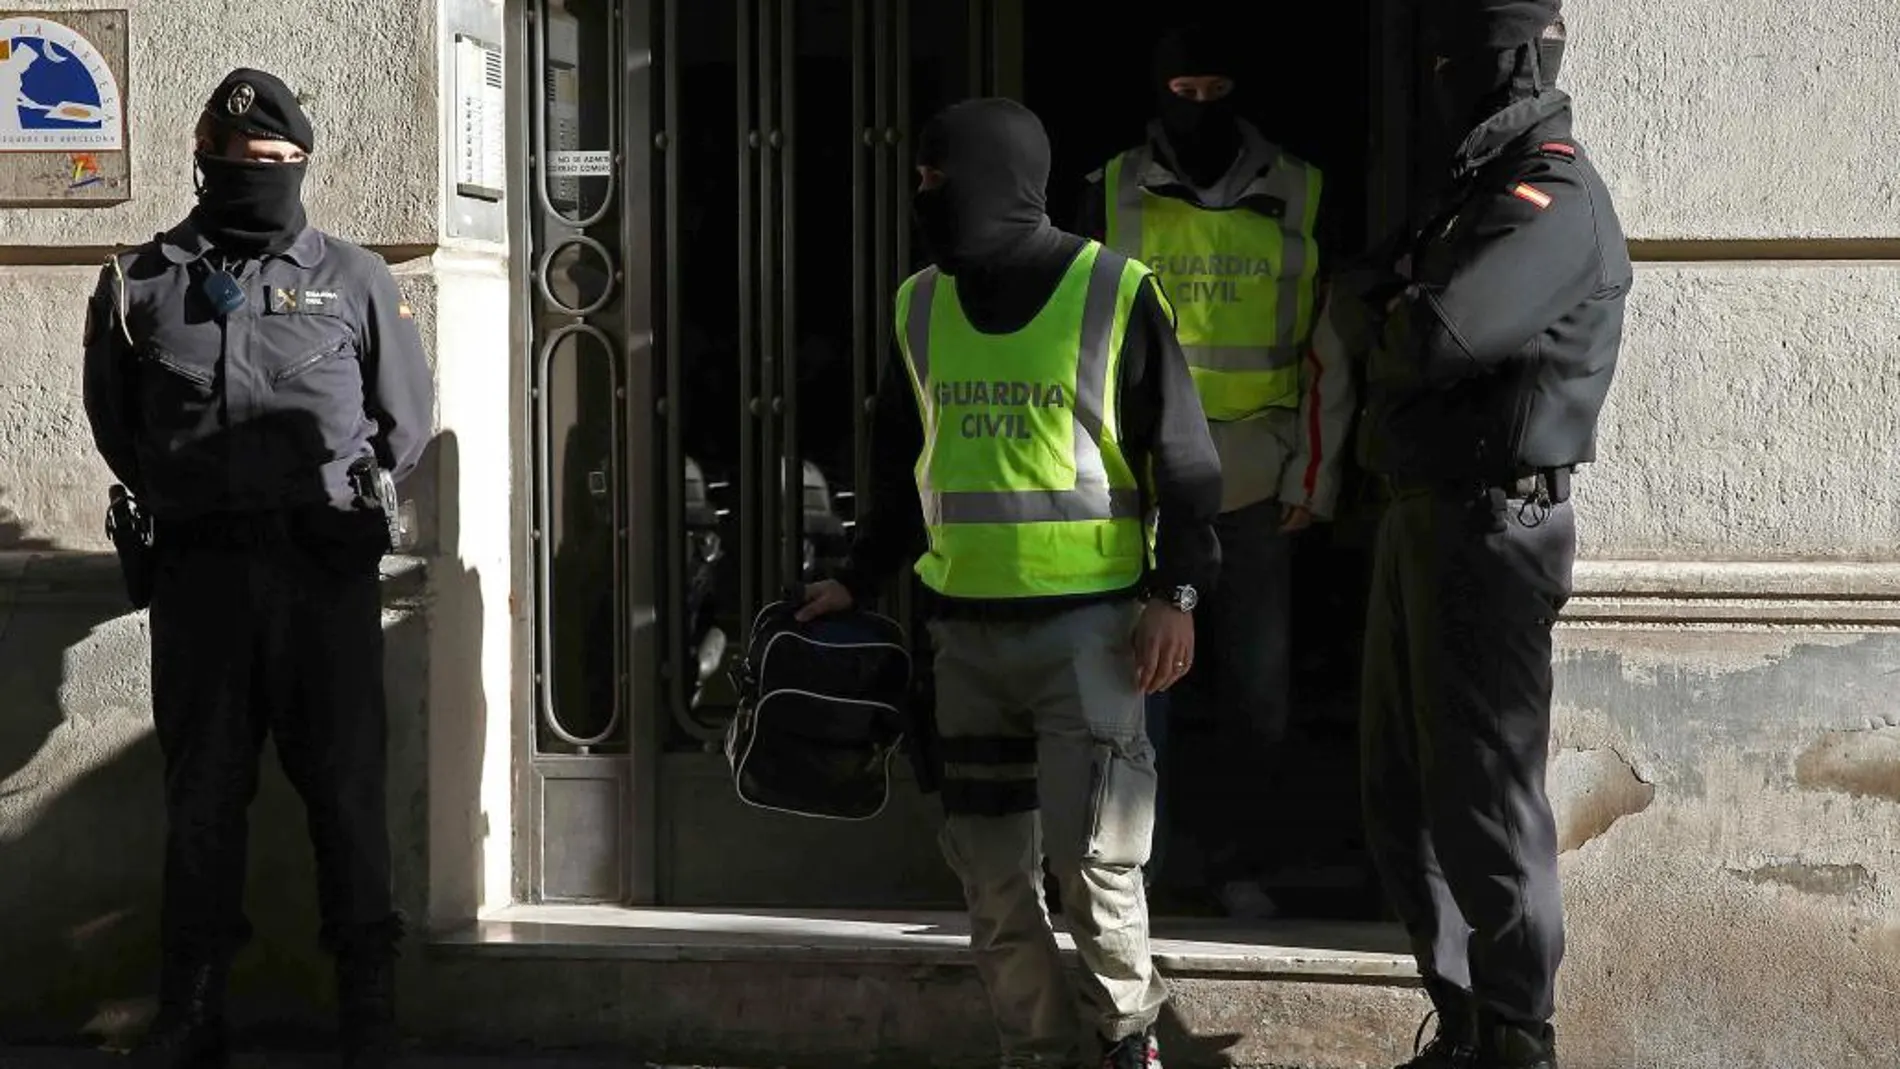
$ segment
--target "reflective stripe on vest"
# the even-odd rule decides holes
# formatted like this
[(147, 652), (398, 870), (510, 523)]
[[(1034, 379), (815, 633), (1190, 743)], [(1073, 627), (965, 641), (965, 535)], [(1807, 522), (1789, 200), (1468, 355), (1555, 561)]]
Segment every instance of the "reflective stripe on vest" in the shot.
[(1244, 419), (1270, 408), (1298, 406), (1300, 363), (1312, 328), (1319, 253), (1314, 232), (1323, 187), (1319, 170), (1284, 155), (1247, 187), (1242, 196), (1265, 195), (1286, 205), (1278, 220), (1245, 209), (1215, 210), (1147, 192), (1140, 183), (1153, 158), (1145, 146), (1116, 157), (1105, 169), (1108, 244), (1152, 267), (1177, 310), (1177, 331), (1209, 419), (1220, 421)]
[(1140, 578), (1147, 548), (1137, 481), (1119, 446), (1113, 389), (1122, 339), (1145, 268), (1092, 242), (1085, 246), (1041, 312), (1019, 331), (1008, 335), (981, 335), (963, 313), (953, 280), (931, 267), (906, 282), (897, 296), (902, 348), (922, 418), (925, 445), (915, 471), (931, 549), (916, 565), (927, 586), (950, 597), (998, 599), (1106, 592), (1133, 586)]

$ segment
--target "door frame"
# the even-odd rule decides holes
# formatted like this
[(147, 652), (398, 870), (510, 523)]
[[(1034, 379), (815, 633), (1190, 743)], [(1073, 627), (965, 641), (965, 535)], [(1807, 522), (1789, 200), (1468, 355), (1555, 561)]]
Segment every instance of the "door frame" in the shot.
[[(587, 760), (619, 763), (588, 774), (607, 774), (622, 784), (621, 901), (634, 905), (656, 904), (663, 898), (661, 745), (678, 692), (666, 606), (681, 604), (684, 500), (681, 430), (665, 386), (681, 381), (680, 307), (680, 160), (670, 134), (680, 127), (679, 24), (683, 0), (618, 0), (623, 69), (614, 150), (620, 208), (616, 273), (623, 292), (618, 343), (625, 390), (619, 406), (629, 461), (619, 468), (625, 530), (617, 542), (629, 616), (622, 653), (626, 674), (627, 753)], [(888, 294), (908, 269), (911, 129), (907, 54), (910, 0), (852, 0), (854, 120), (866, 149), (853, 157), (853, 242), (871, 255), (853, 258), (853, 384), (862, 399), (874, 395), (893, 325)], [(777, 34), (780, 49), (758, 84), (740, 54), (741, 106), (758, 119), (742, 169), (742, 191), (763, 193), (761, 210), (785, 216), (784, 244), (760, 285), (767, 312), (762, 338), (795, 362), (792, 304), (797, 236), (788, 229), (796, 193), (790, 35)], [(1392, 233), (1407, 217), (1419, 72), (1415, 44), (1420, 14), (1416, 0), (1371, 0), (1372, 94), (1367, 134), (1374, 173), (1368, 187), (1368, 236)], [(514, 880), (517, 901), (539, 901), (543, 888), (545, 769), (537, 769), (538, 674), (514, 672)], [(969, 78), (973, 93), (1021, 96), (1024, 70), (1023, 0), (969, 0)], [(536, 114), (530, 13), (541, 0), (508, 0), (507, 39), (517, 77), (510, 80), (511, 133), (511, 157), (534, 188)], [(544, 595), (535, 580), (534, 465), (521, 463), (516, 470), (518, 552), (513, 569), (517, 590), (527, 592), (514, 645), (517, 666), (539, 664), (534, 616)], [(510, 267), (519, 296), (512, 320), (522, 352), (532, 355), (535, 258), (532, 193), (512, 198)], [(796, 412), (770, 412), (797, 368), (767, 361), (765, 390), (747, 390), (766, 408), (748, 454), (794, 453)], [(514, 368), (516, 456), (530, 456), (533, 418), (529, 361), (521, 358)], [(859, 494), (867, 487), (869, 406), (860, 404), (855, 431)], [(796, 537), (796, 493), (786, 502), (774, 492), (762, 500), (782, 527), (779, 538)], [(765, 10), (789, 20), (794, 0), (740, 0), (742, 11)], [(769, 214), (742, 228), (742, 244), (774, 225)], [(763, 306), (755, 299), (741, 302), (747, 314)]]

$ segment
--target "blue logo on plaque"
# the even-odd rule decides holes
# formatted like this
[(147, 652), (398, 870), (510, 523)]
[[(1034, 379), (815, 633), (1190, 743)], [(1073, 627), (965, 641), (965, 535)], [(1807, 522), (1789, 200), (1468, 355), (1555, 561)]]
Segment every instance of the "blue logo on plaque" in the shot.
[(0, 18), (0, 151), (39, 151), (116, 150), (122, 148), (121, 104), (115, 79), (98, 50), (77, 32), (61, 24), (35, 18)]

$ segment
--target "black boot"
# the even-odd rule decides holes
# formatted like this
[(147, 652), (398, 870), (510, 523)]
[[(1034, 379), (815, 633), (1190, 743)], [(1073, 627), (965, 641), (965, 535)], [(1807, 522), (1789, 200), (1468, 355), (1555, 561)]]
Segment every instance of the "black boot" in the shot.
[(404, 925), (399, 915), (385, 922), (353, 931), (333, 944), (336, 957), (336, 973), (342, 1061), (343, 1069), (384, 1069), (396, 1054), (395, 1001), (395, 963)]
[(345, 1069), (384, 1069), (395, 1055), (395, 962), (393, 953), (367, 953), (340, 955), (337, 966), (337, 985), (342, 1063)]
[[(1471, 1069), (1477, 1057), (1475, 1025), (1469, 1018), (1454, 1014), (1448, 1015), (1435, 1010), (1422, 1022), (1414, 1041), (1415, 1056), (1395, 1069)], [(1437, 1022), (1437, 1032), (1429, 1043), (1419, 1044), (1435, 1018)]]
[(219, 964), (167, 965), (161, 978), (160, 1011), (150, 1030), (134, 1052), (133, 1065), (140, 1069), (229, 1069), (230, 1059), (224, 1005), (227, 970), (220, 965)]
[(1479, 1054), (1473, 1069), (1558, 1069), (1554, 1031), (1548, 1024), (1529, 1025), (1495, 1020), (1489, 1020), (1481, 1029)]
[(1108, 1047), (1102, 1065), (1104, 1069), (1162, 1069), (1158, 1042), (1151, 1031), (1127, 1037)]

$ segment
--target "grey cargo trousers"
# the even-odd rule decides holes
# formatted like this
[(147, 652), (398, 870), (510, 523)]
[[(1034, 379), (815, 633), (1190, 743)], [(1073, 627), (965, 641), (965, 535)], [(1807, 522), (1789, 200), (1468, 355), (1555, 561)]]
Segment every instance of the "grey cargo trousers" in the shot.
[(1049, 618), (1020, 622), (938, 621), (931, 626), (936, 648), (937, 715), (944, 763), (942, 847), (963, 888), (972, 924), (971, 949), (991, 1004), (1005, 1066), (1074, 1064), (1081, 1036), (1076, 994), (1061, 960), (1042, 891), (1042, 862), (1045, 855), (1061, 889), (1066, 917), (1083, 967), (1079, 992), (1082, 1011), (1102, 1039), (1111, 1043), (1152, 1027), (1167, 996), (1149, 953), (1149, 923), (1141, 867), (1148, 858), (1153, 830), (1156, 777), (1130, 641), (1140, 608), (1129, 601), (1080, 607)]
[(1552, 1017), (1555, 980), (1564, 945), (1555, 825), (1545, 789), (1552, 689), (1552, 627), (1570, 592), (1575, 551), (1575, 519), (1569, 505), (1541, 506), (1518, 499), (1505, 502), (1502, 532), (1486, 529), (1487, 508), (1451, 493), (1401, 490), (1382, 520), (1377, 542), (1364, 652), (1362, 727), (1363, 794), (1368, 840), (1390, 902), (1407, 928), (1428, 994), (1454, 1027), (1480, 1016), (1533, 1026)]

